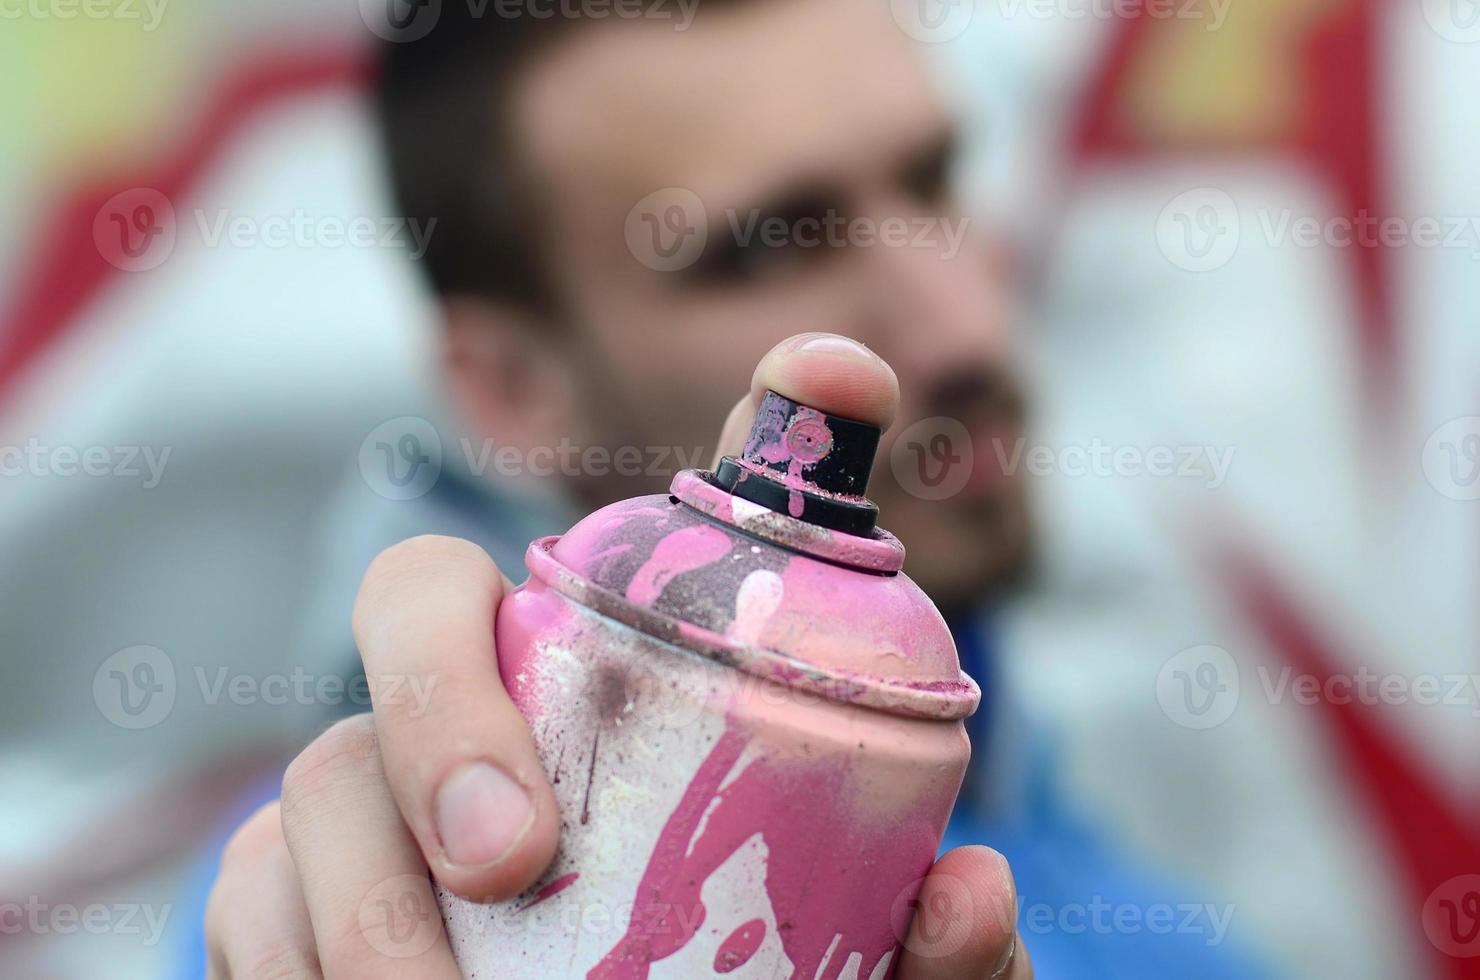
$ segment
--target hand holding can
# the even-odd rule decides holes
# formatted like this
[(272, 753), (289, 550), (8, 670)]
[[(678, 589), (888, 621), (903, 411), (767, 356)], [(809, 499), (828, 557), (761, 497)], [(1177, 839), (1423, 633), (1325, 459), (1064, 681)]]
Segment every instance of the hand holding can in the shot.
[[(450, 539), (418, 539), (386, 552), (367, 575), (356, 610), (356, 634), (368, 674), (433, 673), (442, 679), (427, 710), (413, 715), (388, 704), (336, 726), (305, 750), (285, 777), (283, 807), (269, 806), (244, 826), (228, 851), (207, 919), (215, 974), (250, 975), (251, 959), (265, 951), (303, 964), (302, 975), (456, 977), (461, 969), (476, 976), (773, 976), (1026, 977), (1031, 967), (1015, 940), (1012, 880), (1001, 857), (981, 847), (959, 849), (929, 867), (966, 751), (953, 714), (971, 701), (970, 687), (941, 672), (947, 649), (926, 625), (917, 630), (913, 679), (856, 669), (858, 648), (811, 633), (810, 646), (778, 651), (777, 629), (808, 633), (805, 597), (825, 594), (828, 574), (889, 576), (887, 567), (859, 572), (859, 561), (883, 561), (887, 547), (819, 555), (767, 538), (806, 523), (690, 474), (683, 507), (695, 512), (682, 548), (652, 549), (611, 582), (632, 623), (575, 604), (550, 583), (505, 597), (507, 583), (477, 547)], [(885, 425), (895, 404), (892, 373), (877, 359), (839, 338), (834, 348), (799, 352), (800, 340), (782, 344), (758, 368), (756, 390), (733, 414), (724, 445), (745, 463), (744, 436), (767, 388), (821, 412)], [(495, 649), (520, 602), (571, 607), (563, 622), (618, 623), (625, 640), (577, 669), (534, 676), (530, 657)], [(685, 575), (716, 575), (724, 560), (736, 565), (732, 603), (665, 624), (658, 617), (687, 596)], [(520, 971), (521, 954), (540, 956), (541, 931), (565, 929), (572, 909), (585, 913), (553, 972)], [(632, 514), (573, 539), (560, 564), (617, 560), (583, 552), (629, 525), (653, 529), (660, 516)], [(541, 719), (557, 717), (559, 682), (586, 684), (585, 726), (541, 733)], [(641, 787), (620, 777), (626, 758), (603, 763), (610, 747), (668, 755), (670, 765), (630, 763), (649, 780)], [(862, 632), (883, 613), (870, 599), (841, 611)], [(672, 575), (669, 561), (719, 552), (720, 539), (727, 538), (726, 556)], [(722, 504), (717, 494), (738, 499), (739, 527), (702, 511)], [(584, 771), (560, 759), (557, 742), (587, 746)], [(454, 927), (443, 932), (428, 870), (439, 884)], [(807, 457), (821, 432), (805, 425), (791, 444)], [(548, 698), (530, 726), (518, 709), (537, 692)], [(464, 913), (453, 895), (497, 902)], [(686, 696), (702, 679), (714, 683), (702, 699)], [(842, 538), (809, 531), (814, 548)]]

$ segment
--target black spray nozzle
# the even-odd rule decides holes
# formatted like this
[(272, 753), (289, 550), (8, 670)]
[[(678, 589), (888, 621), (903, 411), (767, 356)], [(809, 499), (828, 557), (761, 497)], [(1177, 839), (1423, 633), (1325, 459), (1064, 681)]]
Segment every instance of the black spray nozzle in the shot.
[(864, 497), (882, 431), (876, 425), (829, 415), (768, 390), (763, 399), (741, 458), (724, 457), (716, 471), (716, 482), (730, 493), (794, 518), (850, 534), (871, 535), (877, 523), (877, 507)]

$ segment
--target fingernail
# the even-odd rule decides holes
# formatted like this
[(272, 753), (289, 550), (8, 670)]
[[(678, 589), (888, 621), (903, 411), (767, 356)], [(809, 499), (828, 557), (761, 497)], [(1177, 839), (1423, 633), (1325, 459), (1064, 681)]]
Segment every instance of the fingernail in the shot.
[(500, 769), (485, 763), (470, 763), (457, 770), (446, 779), (438, 793), (436, 804), (436, 823), (444, 851), (451, 862), (462, 866), (477, 867), (493, 863), (511, 851), (532, 823), (534, 812), (530, 797), (521, 785)]
[(1011, 936), (1008, 944), (990, 976), (994, 980), (1005, 975), (1012, 965), (1017, 945), (1017, 935), (1015, 931)]
[(990, 977), (995, 978), (1005, 975), (1012, 965), (1017, 945), (1017, 897), (1015, 879), (1008, 861), (1000, 852), (993, 851), (991, 856), (998, 879), (998, 885), (992, 892), (994, 906), (993, 911), (999, 926), (1009, 937), (1009, 941), (999, 958)]
[(877, 359), (877, 355), (861, 343), (850, 338), (833, 334), (815, 334), (807, 337), (794, 348), (797, 352), (818, 353), (830, 353)]

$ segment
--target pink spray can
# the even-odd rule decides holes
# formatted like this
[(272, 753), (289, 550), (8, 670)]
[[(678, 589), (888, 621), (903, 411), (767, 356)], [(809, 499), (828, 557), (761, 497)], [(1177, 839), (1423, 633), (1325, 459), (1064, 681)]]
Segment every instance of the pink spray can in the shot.
[(495, 628), (501, 675), (529, 724), (562, 812), (560, 847), (548, 874), (527, 893), (509, 902), (478, 905), (437, 889), (445, 926), (463, 974), (471, 978), (657, 980), (713, 977), (884, 980), (898, 963), (920, 883), (933, 863), (967, 766), (969, 746), (962, 721), (978, 706), (979, 688), (960, 670), (953, 640), (938, 611), (902, 570), (904, 547), (876, 524), (877, 509), (863, 494), (880, 435), (878, 427), (821, 413), (771, 392), (766, 394), (745, 451), (711, 472), (681, 471), (667, 494), (637, 498), (602, 508), (559, 537), (536, 540), (526, 554), (531, 578), (502, 603)]

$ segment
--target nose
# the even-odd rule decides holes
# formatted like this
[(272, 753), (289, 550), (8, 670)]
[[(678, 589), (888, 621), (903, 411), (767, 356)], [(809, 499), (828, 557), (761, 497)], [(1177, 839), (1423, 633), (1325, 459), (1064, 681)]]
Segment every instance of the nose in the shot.
[(984, 369), (1002, 372), (1011, 355), (1008, 325), (1008, 299), (1003, 268), (990, 251), (983, 230), (970, 218), (918, 214), (918, 208), (880, 208), (879, 227), (887, 220), (908, 225), (907, 231), (860, 251), (863, 340), (892, 365), (901, 380), (903, 418), (911, 417), (920, 408), (910, 400), (927, 395), (942, 379)]

